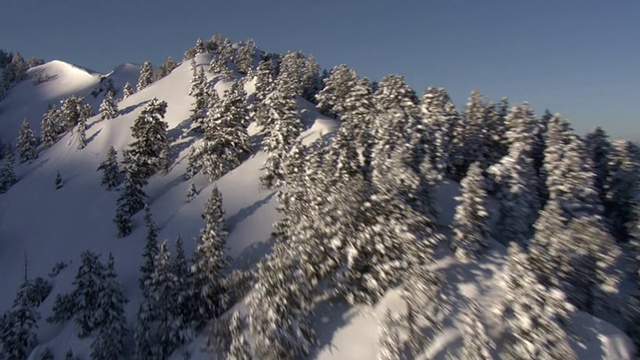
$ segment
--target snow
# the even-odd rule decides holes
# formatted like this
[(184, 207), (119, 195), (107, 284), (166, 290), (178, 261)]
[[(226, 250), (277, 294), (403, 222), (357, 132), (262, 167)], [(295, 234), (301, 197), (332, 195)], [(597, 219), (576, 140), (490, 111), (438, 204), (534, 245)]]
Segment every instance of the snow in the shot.
[[(200, 174), (190, 181), (184, 178), (189, 150), (197, 141), (189, 131), (189, 113), (193, 100), (188, 94), (192, 72), (187, 61), (169, 75), (118, 103), (122, 116), (102, 122), (97, 115), (88, 120), (87, 147), (77, 152), (74, 135), (67, 135), (32, 163), (15, 166), (19, 182), (0, 198), (0, 312), (9, 309), (22, 279), (24, 256), (28, 259), (29, 275), (46, 277), (54, 264), (60, 261), (72, 263), (55, 278), (53, 292), (39, 308), (41, 315), (38, 334), (40, 344), (29, 359), (35, 359), (46, 345), (61, 359), (70, 347), (83, 358), (89, 358), (91, 339), (78, 339), (74, 323), (50, 325), (44, 320), (51, 312), (55, 295), (69, 292), (78, 266), (80, 253), (85, 250), (101, 253), (103, 262), (111, 251), (116, 259), (115, 267), (129, 302), (125, 308), (131, 330), (139, 303), (138, 272), (142, 259), (145, 231), (142, 211), (133, 217), (133, 233), (125, 238), (117, 238), (113, 219), (118, 192), (108, 192), (100, 186), (100, 174), (96, 170), (112, 144), (119, 153), (131, 141), (130, 128), (146, 102), (155, 97), (168, 103), (166, 119), (169, 125), (172, 164), (168, 173), (154, 176), (146, 188), (154, 220), (160, 228), (159, 238), (172, 240), (180, 234), (184, 240), (187, 253), (191, 253), (203, 222), (200, 216), (213, 186)], [(265, 154), (258, 150), (240, 166), (216, 182), (223, 196), (223, 204), (230, 233), (228, 244), (234, 267), (249, 268), (270, 251), (272, 224), (278, 219), (275, 192), (261, 188), (259, 178)], [(53, 61), (29, 70), (29, 78), (15, 86), (0, 103), (0, 136), (4, 142), (15, 142), (22, 119), (26, 117), (38, 134), (41, 117), (47, 107), (72, 94), (85, 96), (96, 112), (103, 96), (94, 97), (90, 94), (98, 85), (102, 75), (61, 61)], [(321, 360), (354, 360), (375, 358), (378, 350), (378, 325), (387, 308), (398, 314), (405, 308), (398, 289), (393, 289), (376, 306), (349, 306), (341, 302), (320, 301), (314, 312), (314, 322), (320, 342), (319, 349), (309, 358)], [(437, 251), (439, 260), (433, 267), (443, 272), (452, 303), (452, 317), (444, 321), (444, 329), (418, 359), (443, 359), (446, 349), (459, 343), (454, 319), (469, 299), (478, 302), (488, 313), (501, 294), (495, 280), (505, 261), (506, 249), (493, 241), (488, 252), (481, 261), (465, 264), (456, 261), (445, 246)], [(611, 324), (580, 312), (574, 325), (585, 345), (572, 344), (581, 359), (596, 359), (606, 352), (616, 359), (630, 359), (633, 348), (627, 336)], [(300, 136), (307, 145), (318, 137), (335, 131), (340, 123), (316, 112), (312, 104), (299, 99), (299, 112), (307, 130)], [(439, 223), (446, 227), (452, 220), (459, 191), (458, 183), (446, 180), (435, 196), (440, 208)], [(122, 64), (106, 75), (120, 92), (125, 82), (136, 83), (139, 65)], [(194, 360), (209, 359), (212, 355), (201, 353), (205, 341), (202, 336), (183, 348), (192, 352)], [(220, 95), (231, 85), (207, 73)], [(190, 202), (185, 202), (190, 182), (195, 184), (199, 194)], [(196, 64), (208, 68), (210, 55), (197, 55)], [(39, 72), (51, 79), (36, 86), (31, 80)], [(258, 129), (251, 126), (248, 132), (259, 149)], [(56, 191), (54, 181), (59, 170), (65, 186)], [(502, 330), (494, 323), (488, 330), (494, 335)], [(126, 345), (130, 352), (133, 340), (130, 332)], [(171, 359), (182, 359), (180, 348)], [(253, 82), (244, 87), (250, 94), (253, 90)], [(496, 213), (495, 201), (491, 201), (490, 208)]]

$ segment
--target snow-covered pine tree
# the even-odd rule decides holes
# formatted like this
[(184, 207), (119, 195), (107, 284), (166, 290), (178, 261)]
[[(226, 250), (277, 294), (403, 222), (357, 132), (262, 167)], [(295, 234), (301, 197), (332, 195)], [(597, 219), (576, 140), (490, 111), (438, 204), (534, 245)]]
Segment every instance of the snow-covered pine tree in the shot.
[(202, 130), (204, 121), (207, 115), (207, 112), (210, 106), (209, 101), (218, 99), (211, 99), (211, 93), (216, 91), (213, 89), (209, 89), (208, 82), (202, 67), (198, 69), (194, 67), (193, 72), (193, 77), (191, 81), (191, 86), (189, 95), (194, 97), (194, 103), (191, 112), (190, 119)]
[(198, 194), (198, 192), (193, 182), (190, 182), (190, 184), (187, 193), (187, 197), (186, 201), (189, 202), (191, 202)]
[(245, 337), (243, 328), (242, 319), (236, 310), (231, 317), (230, 324), (230, 331), (232, 339), (229, 351), (227, 358), (231, 360), (252, 360), (251, 352), (251, 348)]
[(179, 234), (175, 241), (176, 255), (172, 264), (174, 273), (177, 279), (176, 288), (176, 299), (177, 303), (176, 316), (177, 320), (175, 321), (179, 330), (176, 334), (180, 337), (179, 342), (186, 342), (194, 337), (193, 328), (196, 322), (200, 320), (200, 316), (195, 299), (196, 290), (194, 284), (194, 277), (185, 254), (184, 245)]
[(586, 136), (585, 140), (588, 150), (589, 155), (594, 166), (594, 171), (596, 176), (595, 181), (595, 186), (603, 203), (605, 200), (605, 189), (604, 189), (608, 173), (609, 172), (608, 165), (609, 154), (611, 150), (611, 144), (605, 131), (602, 128), (598, 127)]
[(486, 128), (482, 130), (485, 132), (485, 144), (488, 152), (484, 155), (487, 166), (497, 163), (500, 159), (508, 153), (508, 149), (505, 143), (506, 127), (503, 116), (500, 115), (499, 106), (490, 101), (485, 106), (485, 116), (484, 114)]
[(88, 336), (96, 329), (100, 327), (100, 321), (96, 315), (100, 313), (100, 299), (105, 283), (105, 267), (100, 261), (98, 255), (89, 251), (84, 251), (81, 255), (81, 262), (73, 283), (74, 289), (71, 294), (75, 304), (75, 312), (74, 310), (75, 322), (79, 329), (78, 337), (84, 337)]
[(85, 103), (84, 98), (73, 95), (61, 101), (60, 114), (61, 112), (61, 132), (67, 131), (72, 132), (82, 117), (86, 119), (91, 116), (92, 109), (91, 109), (89, 104)]
[(256, 125), (262, 127), (269, 122), (269, 106), (264, 102), (268, 96), (275, 88), (275, 67), (273, 61), (270, 59), (262, 59), (259, 63), (255, 75), (255, 86), (254, 99), (251, 110), (251, 113), (254, 119)]
[(137, 91), (139, 91), (147, 87), (152, 84), (154, 80), (153, 77), (153, 70), (150, 61), (145, 61), (141, 68), (140, 67), (140, 72), (137, 87)]
[(634, 209), (637, 202), (637, 192), (640, 182), (640, 164), (638, 161), (638, 146), (627, 140), (613, 140), (608, 159), (608, 172), (605, 185), (605, 190), (604, 215), (607, 219), (612, 233), (619, 241), (624, 242), (629, 240), (629, 230), (626, 225), (634, 219)]
[[(374, 95), (374, 100), (382, 112), (393, 113), (393, 116), (383, 117), (378, 117), (378, 122), (383, 121), (389, 122), (382, 131), (382, 127), (378, 127), (376, 136), (378, 141), (383, 137), (390, 137), (386, 142), (392, 147), (387, 151), (391, 152), (394, 146), (410, 141), (410, 137), (414, 131), (417, 123), (417, 118), (419, 114), (418, 103), (418, 99), (413, 89), (405, 83), (404, 77), (400, 75), (389, 75), (382, 79), (377, 90)], [(395, 131), (398, 132), (387, 134), (382, 132)], [(397, 137), (403, 137), (404, 141), (400, 141)]]
[(154, 263), (159, 250), (157, 241), (158, 229), (153, 220), (149, 205), (145, 205), (144, 209), (145, 211), (144, 218), (147, 232), (146, 233), (146, 237), (145, 248), (143, 252), (144, 263), (140, 268), (140, 273), (139, 286), (145, 299), (149, 299), (151, 288), (151, 278), (155, 268)]
[(346, 99), (359, 77), (355, 71), (342, 64), (334, 67), (331, 71), (329, 77), (324, 80), (325, 86), (316, 96), (318, 103), (317, 108), (322, 112), (330, 116), (336, 116), (339, 120), (345, 113)]
[(479, 163), (473, 163), (469, 168), (466, 176), (461, 183), (461, 196), (455, 198), (460, 202), (456, 208), (456, 212), (452, 223), (453, 239), (452, 247), (454, 248), (456, 257), (460, 259), (475, 259), (480, 255), (484, 248), (488, 246), (489, 224), (488, 226), (489, 215), (487, 207), (487, 196), (485, 180)]
[(113, 119), (118, 116), (118, 106), (114, 98), (114, 93), (108, 90), (99, 108), (100, 116), (100, 120), (106, 120)]
[(209, 71), (216, 74), (220, 74), (224, 81), (230, 81), (232, 78), (232, 70), (228, 67), (228, 62), (232, 60), (233, 53), (233, 49), (229, 40), (230, 39), (224, 39), (224, 41), (218, 45), (216, 50), (217, 56), (214, 56), (210, 63)]
[(320, 71), (320, 65), (316, 61), (314, 55), (308, 55), (304, 68), (303, 74), (304, 74), (303, 92), (302, 97), (307, 100), (313, 103), (316, 101), (315, 98), (316, 94), (323, 88), (323, 82), (321, 78)]
[(44, 114), (41, 124), (41, 140), (45, 147), (51, 147), (56, 143), (58, 139), (58, 135), (65, 131), (62, 126), (62, 115), (61, 111), (57, 109), (55, 105)]
[(391, 314), (390, 310), (387, 310), (385, 314), (384, 318), (379, 326), (379, 331), (378, 340), (379, 350), (377, 358), (379, 360), (400, 360), (402, 355), (401, 350), (401, 343), (399, 337), (397, 326)]
[(99, 171), (102, 171), (101, 180), (101, 185), (105, 187), (107, 190), (111, 190), (117, 188), (121, 181), (117, 158), (117, 153), (113, 146), (110, 146), (106, 154), (105, 159), (98, 168)]
[(239, 85), (234, 85), (236, 90), (230, 90), (222, 101), (212, 101), (205, 122), (205, 131), (203, 144), (189, 155), (189, 177), (201, 170), (212, 182), (218, 179), (228, 172), (240, 165), (242, 157), (251, 152), (246, 125), (248, 121), (248, 113), (244, 92)]
[(465, 111), (460, 122), (457, 123), (453, 130), (454, 135), (452, 141), (452, 162), (454, 169), (454, 178), (461, 179), (465, 175), (470, 164), (479, 160), (482, 169), (486, 168), (488, 164), (486, 157), (489, 152), (485, 132), (487, 131), (486, 108), (483, 95), (477, 90), (473, 90)]
[(0, 335), (0, 343), (2, 352), (0, 354), (11, 360), (27, 359), (32, 350), (37, 344), (37, 336), (36, 332), (38, 328), (37, 321), (41, 318), (36, 308), (39, 304), (35, 303), (29, 297), (29, 292), (30, 282), (26, 277), (15, 298), (11, 309), (6, 318), (3, 318), (4, 326), (0, 327), (4, 331)]
[(123, 98), (126, 98), (134, 94), (135, 92), (135, 91), (130, 83), (131, 82), (126, 82), (123, 88)]
[(507, 136), (510, 144), (509, 154), (501, 159), (499, 163), (492, 165), (487, 171), (496, 186), (496, 196), (502, 205), (496, 227), (497, 238), (505, 244), (511, 241), (516, 241), (523, 245), (531, 237), (534, 224), (537, 218), (540, 201), (537, 195), (537, 188), (538, 178), (534, 168), (531, 153), (533, 146), (533, 140), (534, 128), (536, 124), (535, 119), (527, 104), (512, 108), (509, 117), (511, 126)]
[(253, 62), (254, 58), (257, 48), (254, 39), (249, 39), (244, 41), (241, 47), (238, 49), (234, 60), (239, 73), (245, 75), (249, 73), (253, 66)]
[(64, 186), (64, 184), (61, 176), (59, 170), (56, 175), (54, 183), (56, 190), (57, 190)]
[(265, 172), (261, 177), (261, 181), (265, 187), (279, 187), (284, 179), (282, 171), (283, 162), (291, 147), (302, 131), (302, 125), (298, 115), (296, 101), (290, 88), (285, 89), (279, 88), (268, 98), (267, 102), (271, 109), (270, 113), (271, 119), (265, 130), (266, 134), (263, 144), (263, 149), (268, 155), (263, 165)]
[(19, 135), (16, 145), (19, 160), (22, 163), (29, 161), (30, 162), (34, 160), (38, 157), (37, 149), (38, 143), (38, 139), (36, 138), (34, 133), (31, 129), (26, 117), (23, 121)]
[(304, 77), (305, 61), (306, 63), (305, 55), (301, 52), (289, 52), (281, 58), (278, 74), (276, 78), (276, 87), (279, 88), (285, 84), (291, 87), (292, 91), (295, 96), (301, 96), (304, 92), (304, 87), (306, 80)]
[(622, 253), (612, 236), (608, 232), (606, 225), (601, 217), (593, 215), (573, 218), (567, 228), (568, 240), (564, 250), (569, 261), (561, 262), (559, 274), (562, 280), (562, 288), (574, 305), (583, 310), (602, 318), (617, 317), (621, 312), (620, 291), (621, 275), (617, 269)]
[[(406, 321), (408, 336), (408, 347), (411, 354), (416, 355), (429, 345), (429, 343), (435, 336), (436, 332), (441, 331), (441, 325), (437, 319), (438, 313), (445, 313), (449, 312), (446, 298), (442, 296), (443, 278), (441, 274), (428, 268), (428, 263), (425, 263), (410, 270), (402, 289), (401, 297), (407, 305)], [(427, 336), (423, 334), (427, 330)]]
[(97, 300), (97, 312), (95, 315), (98, 329), (96, 338), (91, 345), (91, 360), (108, 360), (122, 358), (124, 354), (124, 343), (127, 333), (127, 322), (124, 307), (127, 302), (120, 285), (117, 281), (114, 266), (114, 259), (112, 254), (110, 254), (104, 275), (104, 279)]
[(3, 165), (0, 169), (0, 194), (5, 192), (18, 181), (17, 180), (13, 167), (15, 161), (12, 149), (8, 148), (4, 157)]
[(86, 133), (87, 125), (87, 118), (83, 115), (82, 114), (78, 120), (77, 129), (77, 150), (79, 151), (85, 148), (87, 143)]
[(253, 357), (268, 360), (292, 360), (308, 355), (316, 341), (315, 333), (308, 319), (311, 312), (313, 301), (313, 284), (303, 280), (306, 272), (301, 269), (305, 264), (298, 258), (294, 259), (294, 255), (286, 249), (287, 245), (276, 243), (274, 250), (265, 260), (258, 264), (257, 271), (257, 281), (252, 292), (247, 300), (249, 331), (253, 344)]
[(224, 211), (222, 205), (222, 195), (214, 184), (210, 197), (207, 202), (202, 216), (206, 225), (203, 227), (197, 240), (196, 248), (193, 257), (193, 265), (190, 271), (193, 273), (196, 292), (196, 304), (200, 321), (199, 328), (208, 321), (221, 314), (227, 308), (227, 291), (222, 280), (222, 271), (229, 265), (230, 259), (225, 255), (227, 235), (224, 220)]
[(168, 124), (163, 120), (167, 109), (167, 103), (154, 98), (147, 103), (147, 104), (135, 121), (131, 129), (134, 141), (129, 144), (132, 161), (136, 163), (137, 171), (140, 172), (140, 176), (146, 180), (162, 168), (162, 163), (167, 161), (166, 157), (168, 145), (167, 138), (167, 132)]
[(571, 311), (571, 306), (565, 301), (562, 293), (556, 290), (546, 288), (537, 282), (530, 266), (528, 257), (516, 241), (509, 244), (507, 263), (501, 283), (504, 290), (504, 297), (495, 311), (505, 317), (509, 326), (509, 330), (501, 357), (505, 359), (548, 359), (553, 360), (578, 359), (568, 343), (566, 331), (561, 325)]
[(146, 202), (147, 196), (142, 188), (147, 184), (147, 180), (143, 177), (141, 173), (137, 168), (137, 164), (133, 162), (128, 151), (126, 151), (122, 162), (125, 168), (124, 185), (117, 200), (116, 216), (113, 220), (117, 227), (119, 236), (123, 237), (128, 235), (131, 231), (131, 216), (144, 208)]
[(159, 351), (158, 359), (165, 359), (169, 357), (174, 350), (190, 339), (191, 332), (188, 328), (185, 318), (181, 316), (179, 287), (180, 281), (175, 271), (174, 263), (171, 260), (171, 255), (168, 249), (167, 240), (161, 244), (159, 252), (155, 260), (155, 270), (152, 276), (152, 284), (153, 290), (150, 295), (150, 306), (152, 307), (156, 322), (150, 325), (157, 325), (151, 329), (152, 332), (151, 339), (158, 339), (156, 344)]
[(477, 303), (471, 302), (465, 312), (464, 311), (460, 318), (459, 330), (461, 334), (463, 345), (458, 353), (456, 358), (462, 360), (490, 360), (496, 358), (495, 350), (497, 345), (488, 337), (486, 329), (481, 319), (482, 310)]

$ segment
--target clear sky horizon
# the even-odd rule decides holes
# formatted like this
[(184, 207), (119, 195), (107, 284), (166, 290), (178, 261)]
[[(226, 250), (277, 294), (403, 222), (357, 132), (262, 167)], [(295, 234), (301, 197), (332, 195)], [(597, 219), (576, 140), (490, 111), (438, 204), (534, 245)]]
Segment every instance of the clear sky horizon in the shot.
[(73, 0), (51, 1), (20, 0), (0, 4), (0, 48), (22, 54), (66, 61), (105, 73), (123, 62), (140, 63), (148, 59), (156, 66), (170, 56), (180, 61), (185, 50), (194, 45), (196, 38), (209, 39), (214, 33), (220, 33), (234, 42), (253, 37), (261, 49), (273, 52), (300, 51), (314, 55), (322, 67), (328, 69), (343, 63), (358, 71), (359, 75), (378, 80), (391, 73), (402, 74), (418, 94), (428, 86), (446, 87), (461, 112), (472, 89), (476, 89), (495, 102), (506, 95), (513, 104), (528, 101), (539, 116), (547, 108), (568, 118), (579, 133), (584, 133), (600, 125), (612, 136), (640, 140), (640, 109), (636, 106), (640, 99), (640, 0), (602, 1), (585, 0), (543, 1), (412, 0), (388, 1), (333, 0), (217, 1), (116, 0), (96, 2)]

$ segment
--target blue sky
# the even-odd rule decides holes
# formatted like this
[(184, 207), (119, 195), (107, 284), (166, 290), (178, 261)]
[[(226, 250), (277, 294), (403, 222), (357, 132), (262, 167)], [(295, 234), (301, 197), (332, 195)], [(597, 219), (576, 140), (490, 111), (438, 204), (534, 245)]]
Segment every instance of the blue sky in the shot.
[(585, 132), (600, 124), (613, 136), (640, 140), (640, 42), (640, 0), (603, 1), (581, 0), (546, 1), (440, 0), (401, 0), (391, 1), (329, 0), (317, 1), (301, 0), (167, 1), (163, 0), (95, 1), (64, 0), (50, 1), (19, 0), (0, 3), (0, 48), (43, 57), (47, 60), (59, 59), (104, 72), (123, 62), (140, 62), (150, 59), (155, 65), (163, 62), (168, 55), (181, 60), (184, 51), (199, 38), (207, 39), (218, 32), (234, 41), (253, 37), (261, 49), (274, 52), (297, 50), (314, 55), (325, 69), (344, 62), (367, 78), (380, 79), (390, 73), (401, 73), (418, 92), (430, 85), (446, 87), (460, 110), (475, 87), (490, 99), (498, 100), (505, 95), (515, 102), (529, 101), (539, 115), (546, 107), (567, 117), (579, 132)]

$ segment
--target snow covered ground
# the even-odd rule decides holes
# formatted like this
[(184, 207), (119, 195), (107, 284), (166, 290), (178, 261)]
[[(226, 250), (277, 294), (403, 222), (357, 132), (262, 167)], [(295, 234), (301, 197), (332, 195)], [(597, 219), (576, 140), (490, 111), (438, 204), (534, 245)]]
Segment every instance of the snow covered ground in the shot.
[[(0, 312), (9, 309), (23, 277), (25, 257), (30, 277), (47, 276), (54, 264), (63, 261), (72, 264), (55, 277), (53, 291), (39, 309), (44, 318), (39, 321), (38, 338), (41, 344), (30, 357), (35, 359), (46, 345), (61, 359), (70, 347), (82, 358), (89, 359), (91, 339), (77, 339), (75, 324), (51, 325), (43, 319), (50, 314), (55, 296), (70, 291), (82, 251), (89, 250), (102, 254), (104, 260), (109, 253), (115, 254), (117, 272), (129, 302), (125, 308), (131, 328), (139, 302), (138, 276), (145, 235), (142, 212), (133, 217), (133, 234), (118, 239), (113, 221), (118, 192), (105, 190), (100, 184), (100, 173), (96, 171), (110, 145), (121, 151), (131, 142), (130, 127), (146, 102), (155, 97), (168, 103), (166, 118), (171, 148), (171, 167), (167, 175), (155, 175), (146, 189), (154, 219), (160, 228), (160, 239), (172, 240), (179, 235), (184, 239), (187, 252), (192, 252), (195, 244), (193, 240), (203, 225), (200, 215), (213, 186), (201, 174), (193, 178), (199, 195), (191, 202), (185, 202), (189, 182), (184, 177), (189, 149), (197, 141), (189, 131), (192, 99), (188, 94), (192, 73), (188, 63), (184, 63), (166, 77), (118, 103), (123, 115), (102, 122), (97, 115), (88, 120), (88, 145), (77, 152), (74, 135), (67, 135), (52, 147), (41, 152), (36, 162), (15, 166), (19, 181), (6, 194), (0, 194)], [(240, 166), (219, 180), (216, 184), (222, 193), (229, 231), (229, 253), (236, 267), (249, 267), (270, 250), (272, 225), (278, 218), (274, 192), (261, 189), (259, 178), (265, 154), (259, 150)], [(11, 89), (0, 105), (0, 136), (4, 142), (15, 142), (23, 117), (39, 132), (41, 119), (48, 106), (72, 94), (83, 95), (96, 111), (105, 94), (90, 95), (100, 84), (100, 74), (60, 61), (53, 61), (29, 70), (29, 78)], [(367, 360), (376, 358), (379, 319), (386, 311), (401, 312), (404, 306), (397, 290), (392, 290), (374, 307), (362, 306), (350, 307), (342, 303), (321, 302), (315, 310), (314, 321), (320, 342), (319, 349), (309, 358), (327, 360)], [(448, 348), (459, 346), (459, 335), (455, 327), (457, 310), (464, 308), (469, 299), (479, 302), (488, 317), (500, 293), (494, 281), (505, 261), (506, 251), (502, 245), (493, 242), (490, 250), (481, 262), (469, 264), (459, 263), (446, 248), (439, 249), (436, 267), (445, 273), (447, 291), (452, 294), (453, 315), (443, 322), (444, 329), (418, 359), (443, 359)], [(606, 351), (614, 359), (629, 359), (633, 347), (626, 335), (612, 325), (580, 312), (573, 325), (583, 344), (571, 343), (581, 359), (600, 359)], [(301, 136), (307, 144), (318, 136), (335, 131), (339, 123), (316, 112), (312, 105), (301, 100), (298, 110), (308, 129)], [(441, 225), (446, 226), (451, 222), (459, 189), (457, 183), (445, 182), (437, 195)], [(136, 84), (139, 66), (125, 63), (107, 75), (119, 91), (126, 81)], [(211, 355), (200, 351), (204, 342), (201, 337), (185, 347), (191, 350), (194, 359), (210, 359)], [(54, 181), (57, 171), (62, 175), (64, 187), (56, 191)], [(209, 54), (196, 57), (197, 65), (207, 66), (210, 60)], [(30, 80), (40, 73), (50, 80), (36, 85)], [(259, 146), (258, 132), (253, 126), (249, 128), (255, 146)], [(230, 86), (227, 82), (217, 82), (215, 86), (220, 94)], [(131, 332), (126, 343), (129, 350), (134, 346)], [(172, 358), (182, 359), (178, 350)], [(245, 88), (252, 92), (253, 86), (250, 82)], [(498, 326), (489, 332), (503, 331)]]

